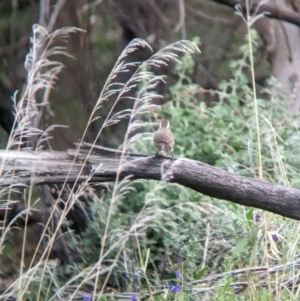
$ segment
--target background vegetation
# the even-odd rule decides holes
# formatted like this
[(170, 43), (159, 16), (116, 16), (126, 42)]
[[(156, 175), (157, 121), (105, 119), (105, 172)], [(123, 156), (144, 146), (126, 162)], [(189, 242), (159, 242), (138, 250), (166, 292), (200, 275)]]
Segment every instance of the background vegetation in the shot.
[[(2, 148), (19, 150), (23, 148), (64, 150), (81, 140), (97, 144), (153, 154), (152, 136), (161, 118), (168, 118), (176, 138), (176, 156), (191, 158), (247, 177), (260, 177), (268, 181), (299, 188), (299, 162), (297, 153), (299, 137), (298, 110), (289, 111), (292, 97), (283, 89), (284, 83), (272, 76), (274, 70), (264, 38), (258, 27), (253, 29), (265, 17), (254, 14), (247, 20), (209, 1), (136, 1), (130, 7), (123, 1), (4, 1), (0, 3), (0, 56), (0, 104), (15, 114), (17, 123), (10, 137), (3, 131), (1, 135)], [(16, 208), (14, 204), (22, 205), (21, 220), (1, 223), (0, 258), (0, 300), (93, 300), (114, 298), (118, 299), (197, 300), (294, 300), (299, 298), (298, 279), (299, 226), (297, 222), (269, 213), (210, 198), (175, 184), (165, 182), (119, 180), (104, 187), (91, 187), (87, 181), (71, 187), (49, 187), (53, 203), (47, 203), (47, 187), (22, 189), (1, 187), (1, 209)], [(83, 230), (68, 215), (72, 206), (83, 206), (88, 221)], [(27, 223), (31, 208), (40, 210), (43, 220), (36, 223)], [(193, 42), (170, 43), (186, 38)], [(1, 114), (1, 121), (6, 123), (8, 114)], [(65, 26), (73, 26), (86, 30), (82, 31)], [(162, 75), (167, 75), (167, 84), (162, 79)], [(199, 55), (196, 44), (202, 50)], [(5, 176), (18, 177), (13, 173)]]

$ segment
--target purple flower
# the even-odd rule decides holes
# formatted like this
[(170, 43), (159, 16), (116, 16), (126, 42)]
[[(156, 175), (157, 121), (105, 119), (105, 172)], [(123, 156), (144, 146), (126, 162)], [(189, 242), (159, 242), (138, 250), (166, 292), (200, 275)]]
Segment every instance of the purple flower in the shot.
[(131, 301), (137, 301), (138, 300), (136, 294), (132, 294), (130, 300)]
[(176, 278), (180, 278), (178, 279), (182, 278), (182, 274), (180, 270), (177, 270), (175, 273)]
[(183, 261), (182, 258), (178, 258), (178, 264), (182, 264)]
[(83, 301), (91, 301), (92, 299), (92, 298), (91, 294), (88, 294), (83, 297)]
[(271, 236), (274, 242), (276, 243), (278, 240), (278, 238), (276, 234), (272, 234)]
[(261, 218), (261, 215), (258, 213), (256, 213), (255, 216), (255, 220), (256, 222), (260, 222)]
[(176, 284), (178, 285), (173, 286), (175, 285), (169, 285), (169, 290), (174, 293), (176, 294), (180, 292), (181, 288), (180, 284)]

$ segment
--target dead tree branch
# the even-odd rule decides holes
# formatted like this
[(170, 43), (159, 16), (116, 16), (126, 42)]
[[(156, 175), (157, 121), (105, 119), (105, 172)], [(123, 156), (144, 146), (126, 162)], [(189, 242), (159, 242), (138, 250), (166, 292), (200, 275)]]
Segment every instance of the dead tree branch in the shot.
[[(263, 3), (262, 4), (260, 0), (251, 1), (250, 13), (252, 14), (255, 13), (259, 14), (260, 13), (267, 13), (266, 16), (267, 17), (278, 20), (288, 22), (295, 25), (300, 26), (300, 14), (296, 12), (289, 9), (286, 9), (276, 4), (276, 2), (274, 1)], [(240, 5), (243, 11), (245, 12), (246, 10), (245, 0), (213, 0), (214, 2), (235, 8), (236, 5)]]
[(82, 182), (89, 178), (89, 183), (114, 182), (118, 173), (121, 179), (128, 177), (132, 179), (144, 179), (161, 180), (176, 183), (212, 197), (234, 202), (238, 204), (258, 208), (300, 221), (300, 190), (285, 187), (257, 179), (249, 178), (233, 174), (219, 168), (213, 167), (198, 161), (183, 158), (173, 159), (166, 157), (156, 157), (152, 155), (144, 155), (129, 153), (124, 155), (119, 151), (100, 147), (96, 147), (87, 158), (88, 150), (83, 149), (78, 152), (74, 149), (66, 152), (54, 152), (0, 151), (0, 164), (2, 161), (2, 175), (0, 179), (0, 186), (17, 185), (15, 186), (28, 185), (55, 184)]

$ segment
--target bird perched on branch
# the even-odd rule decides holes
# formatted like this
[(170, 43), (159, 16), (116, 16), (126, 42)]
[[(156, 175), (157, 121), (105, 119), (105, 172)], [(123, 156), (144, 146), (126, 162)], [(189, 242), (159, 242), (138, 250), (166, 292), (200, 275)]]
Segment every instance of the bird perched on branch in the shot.
[(172, 153), (172, 157), (175, 158), (173, 154), (173, 148), (175, 144), (175, 138), (169, 126), (169, 122), (166, 120), (162, 120), (159, 128), (156, 132), (154, 136), (154, 145), (158, 150), (159, 151), (155, 154), (158, 155), (160, 151), (164, 154), (166, 154), (170, 152)]

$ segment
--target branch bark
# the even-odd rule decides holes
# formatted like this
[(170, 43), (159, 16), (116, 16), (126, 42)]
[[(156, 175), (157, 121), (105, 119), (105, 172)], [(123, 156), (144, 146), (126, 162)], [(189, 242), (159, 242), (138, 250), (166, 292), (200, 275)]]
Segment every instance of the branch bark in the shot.
[[(294, 11), (287, 9), (284, 8), (280, 6), (276, 5), (276, 2), (272, 1), (265, 3), (261, 3), (261, 1), (259, 0), (252, 0), (254, 1), (250, 1), (250, 13), (252, 14), (255, 12), (260, 13), (267, 12), (269, 13), (265, 16), (267, 17), (283, 21), (288, 22), (295, 25), (300, 26), (300, 14)], [(234, 8), (237, 5), (241, 5), (243, 11), (246, 11), (246, 7), (245, 2), (244, 0), (213, 0), (213, 1), (224, 5), (229, 6)]]
[(109, 182), (115, 181), (118, 174), (120, 180), (125, 178), (161, 180), (176, 183), (212, 197), (234, 202), (238, 204), (263, 209), (296, 220), (300, 220), (300, 190), (285, 187), (257, 179), (249, 178), (236, 175), (198, 161), (182, 158), (174, 160), (168, 157), (158, 157), (151, 155), (144, 155), (128, 153), (123, 156), (120, 151), (99, 147), (94, 148), (88, 157), (88, 150), (84, 149), (79, 151), (71, 150), (64, 152), (52, 152), (0, 151), (0, 159), (2, 166), (2, 175), (0, 179), (0, 187), (11, 185), (27, 185), (32, 184), (37, 185), (55, 183), (60, 184), (65, 183), (83, 182), (89, 179), (89, 183)]

